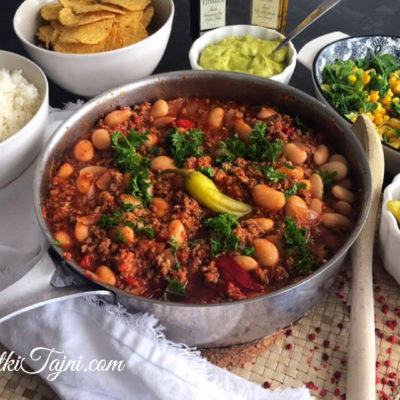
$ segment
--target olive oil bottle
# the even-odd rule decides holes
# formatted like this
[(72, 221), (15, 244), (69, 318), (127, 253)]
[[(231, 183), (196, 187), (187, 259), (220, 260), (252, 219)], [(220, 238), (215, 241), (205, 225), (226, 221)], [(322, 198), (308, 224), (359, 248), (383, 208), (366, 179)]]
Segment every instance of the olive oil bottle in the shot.
[(251, 24), (256, 25), (262, 26), (279, 31), (283, 34), (285, 34), (289, 0), (252, 0), (251, 15)]
[(224, 26), (226, 25), (226, 0), (190, 0), (191, 28), (191, 35), (193, 40), (194, 40), (206, 31)]

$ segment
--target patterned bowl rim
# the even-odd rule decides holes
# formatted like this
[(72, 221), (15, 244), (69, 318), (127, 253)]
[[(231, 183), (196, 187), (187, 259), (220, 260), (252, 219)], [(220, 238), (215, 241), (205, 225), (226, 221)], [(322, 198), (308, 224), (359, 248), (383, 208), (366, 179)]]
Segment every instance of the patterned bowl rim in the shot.
[[(316, 65), (318, 60), (323, 52), (329, 47), (337, 43), (347, 41), (354, 39), (371, 38), (391, 38), (396, 39), (400, 41), (400, 35), (376, 35), (370, 34), (372, 35), (363, 35), (349, 36), (345, 38), (339, 39), (328, 44), (321, 48), (317, 53), (314, 58), (312, 66), (312, 77), (315, 85), (317, 89), (320, 94), (324, 99), (343, 119), (353, 125), (353, 122), (349, 119), (340, 113), (338, 109), (333, 105), (322, 90), (321, 86), (316, 77)], [(400, 154), (400, 149), (395, 149), (394, 147), (390, 146), (384, 142), (381, 142), (384, 147), (389, 150), (393, 151), (397, 154)]]

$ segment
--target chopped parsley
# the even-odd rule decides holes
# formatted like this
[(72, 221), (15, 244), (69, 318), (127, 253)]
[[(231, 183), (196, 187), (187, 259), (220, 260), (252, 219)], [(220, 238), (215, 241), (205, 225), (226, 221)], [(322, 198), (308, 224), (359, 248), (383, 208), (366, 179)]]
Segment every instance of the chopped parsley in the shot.
[(264, 174), (265, 174), (268, 179), (273, 182), (277, 182), (280, 180), (286, 180), (286, 174), (283, 172), (277, 172), (273, 167), (269, 166), (259, 166), (258, 169)]
[(328, 193), (328, 192), (331, 188), (332, 187), (334, 182), (334, 178), (337, 176), (337, 172), (335, 171), (331, 173), (325, 172), (318, 170), (317, 169), (316, 173), (321, 176), (323, 182), (324, 192), (324, 193)]
[(126, 137), (121, 131), (115, 131), (112, 137), (112, 147), (116, 154), (116, 165), (122, 172), (126, 172), (130, 174), (130, 181), (128, 187), (129, 192), (136, 197), (141, 199), (144, 205), (148, 206), (151, 201), (152, 197), (148, 190), (151, 185), (148, 173), (148, 167), (150, 163), (150, 159), (142, 156), (136, 151), (144, 142), (148, 140), (148, 131), (142, 134), (130, 129)]
[(239, 224), (237, 217), (226, 213), (220, 213), (217, 217), (213, 218), (209, 218), (205, 221), (205, 225), (208, 230), (213, 233), (210, 239), (211, 253), (212, 257), (216, 257), (217, 255), (227, 251), (237, 251), (239, 246), (240, 239), (235, 235), (233, 234), (232, 230), (240, 225)]
[(136, 236), (141, 236), (146, 235), (149, 239), (153, 239), (155, 236), (155, 231), (149, 226), (142, 225), (146, 222), (144, 221), (138, 221), (134, 226), (134, 231)]
[(247, 158), (252, 161), (270, 161), (275, 162), (276, 158), (282, 150), (283, 146), (283, 141), (269, 142), (267, 139), (265, 134), (267, 126), (265, 122), (260, 123), (256, 123), (253, 128), (252, 132), (250, 136), (250, 146), (248, 146), (248, 153)]
[(168, 299), (167, 295), (170, 294), (177, 296), (183, 297), (186, 296), (186, 290), (185, 286), (182, 282), (168, 278), (167, 280), (168, 282), (167, 286), (162, 297), (162, 300), (167, 301)]
[(253, 255), (255, 250), (253, 246), (246, 246), (248, 247), (241, 248), (240, 251), (241, 254), (247, 256), (251, 256)]
[(292, 165), (287, 162), (286, 162), (282, 165), (285, 167), (291, 170), (295, 170), (295, 166)]
[(214, 173), (212, 167), (208, 166), (209, 167), (199, 167), (198, 170), (200, 172), (204, 175), (205, 175), (211, 178), (214, 177)]
[(152, 146), (150, 150), (150, 154), (154, 157), (158, 156), (160, 155), (160, 151), (159, 147), (154, 145), (155, 146)]
[(289, 217), (285, 217), (285, 230), (283, 235), (285, 242), (285, 248), (289, 251), (289, 256), (293, 256), (295, 261), (295, 265), (297, 269), (300, 274), (305, 275), (309, 273), (316, 265), (315, 261), (311, 257), (310, 252), (308, 249), (307, 244), (310, 242), (308, 238), (308, 230), (305, 228), (299, 228), (293, 219)]
[(173, 234), (171, 237), (171, 241), (167, 242), (171, 245), (172, 249), (172, 254), (175, 258), (177, 253), (177, 252), (180, 246), (180, 244), (176, 237)]
[(286, 200), (293, 195), (295, 195), (296, 194), (298, 190), (304, 189), (308, 188), (307, 187), (306, 183), (301, 183), (297, 184), (298, 183), (294, 184), (292, 188), (285, 190), (284, 193)]
[(118, 243), (126, 244), (126, 240), (121, 231), (117, 231), (116, 234), (116, 239)]
[(180, 168), (183, 167), (186, 158), (191, 157), (200, 157), (204, 154), (203, 147), (204, 137), (204, 133), (199, 129), (190, 129), (185, 133), (183, 134), (178, 131), (176, 127), (175, 129), (171, 129), (166, 137), (166, 144), (169, 148), (172, 155), (174, 159), (176, 166)]
[(311, 129), (302, 121), (298, 115), (296, 115), (294, 119), (294, 123), (295, 127), (301, 130), (303, 134), (304, 133), (305, 133)]
[(200, 242), (200, 240), (193, 240), (195, 241), (190, 241), (188, 242), (188, 246), (190, 250), (194, 249)]
[(282, 150), (283, 146), (283, 141), (269, 142), (265, 134), (267, 126), (265, 122), (255, 124), (250, 136), (250, 143), (248, 146), (240, 140), (237, 134), (223, 142), (219, 143), (221, 154), (216, 160), (217, 164), (228, 163), (232, 163), (236, 158), (240, 157), (250, 161), (260, 162), (261, 161), (269, 161), (274, 162)]

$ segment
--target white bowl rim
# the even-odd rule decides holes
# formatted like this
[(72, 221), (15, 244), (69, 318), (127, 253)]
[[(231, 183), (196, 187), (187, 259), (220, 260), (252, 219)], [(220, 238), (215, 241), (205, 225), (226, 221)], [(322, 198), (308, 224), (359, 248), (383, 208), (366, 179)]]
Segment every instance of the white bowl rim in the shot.
[[(198, 57), (195, 57), (194, 50), (199, 42), (198, 41), (220, 31), (232, 31), (240, 29), (252, 29), (257, 30), (261, 32), (269, 32), (277, 34), (280, 38), (284, 39), (285, 37), (283, 34), (276, 30), (256, 25), (242, 24), (238, 24), (236, 25), (228, 25), (208, 31), (194, 41), (189, 51), (189, 59), (192, 60), (196, 67), (200, 70), (204, 70), (198, 63)], [(263, 78), (266, 79), (270, 79), (274, 78), (275, 81), (278, 78), (283, 77), (287, 70), (295, 65), (297, 60), (297, 52), (292, 42), (289, 40), (288, 44), (292, 52), (292, 62), (288, 64), (280, 74), (273, 75), (269, 78)], [(213, 43), (211, 42), (198, 49), (199, 56), (201, 52), (207, 45)], [(248, 32), (244, 32), (240, 37), (248, 34)], [(240, 72), (234, 71), (237, 73), (247, 74), (244, 72)], [(233, 70), (228, 72), (234, 72)], [(235, 34), (232, 32), (233, 36)]]
[(395, 200), (393, 197), (393, 192), (396, 188), (400, 187), (400, 173), (395, 176), (395, 177), (391, 183), (385, 188), (384, 195), (382, 203), (382, 218), (385, 217), (391, 232), (394, 235), (400, 240), (400, 230), (399, 225), (395, 216), (388, 210), (387, 205), (388, 201)]
[(138, 47), (142, 45), (160, 31), (174, 18), (175, 8), (173, 0), (167, 0), (171, 7), (170, 13), (164, 23), (154, 32), (147, 37), (143, 39), (136, 43), (118, 49), (94, 53), (85, 53), (81, 54), (69, 53), (63, 53), (39, 47), (28, 40), (20, 34), (18, 29), (16, 26), (16, 18), (22, 6), (27, 2), (33, 0), (24, 0), (17, 9), (14, 15), (13, 22), (13, 27), (15, 33), (18, 37), (25, 45), (45, 54), (52, 54), (56, 57), (62, 58), (72, 57), (76, 58), (80, 57), (91, 58), (97, 58), (103, 56), (106, 54), (112, 54), (114, 55), (135, 47)]
[[(3, 50), (0, 50), (0, 54), (7, 54), (14, 57), (19, 58), (28, 63), (32, 68), (36, 68), (44, 82), (45, 86), (45, 91), (43, 94), (40, 105), (35, 113), (27, 123), (16, 132), (0, 143), (0, 148), (5, 146), (13, 141), (17, 140), (24, 130), (29, 128), (33, 126), (35, 120), (40, 111), (44, 106), (48, 106), (49, 100), (48, 102), (49, 92), (49, 86), (47, 78), (45, 74), (41, 68), (35, 63), (31, 60), (19, 54)], [(0, 68), (4, 68), (1, 66), (0, 64)], [(35, 84), (30, 82), (28, 83)]]
[[(320, 87), (320, 83), (317, 80), (315, 70), (316, 72), (316, 66), (317, 60), (323, 51), (327, 48), (336, 43), (349, 40), (351, 39), (372, 38), (372, 37), (383, 38), (387, 37), (400, 39), (400, 35), (393, 35), (372, 34), (368, 35), (360, 35), (350, 36), (333, 41), (324, 46), (318, 51), (313, 60), (312, 67), (312, 78), (315, 86), (320, 94), (333, 109), (343, 118), (351, 124), (353, 124), (353, 122), (339, 112), (336, 107), (332, 104)], [(385, 142), (381, 141), (382, 145), (388, 150), (390, 150), (393, 154), (399, 155), (400, 149), (396, 149)]]

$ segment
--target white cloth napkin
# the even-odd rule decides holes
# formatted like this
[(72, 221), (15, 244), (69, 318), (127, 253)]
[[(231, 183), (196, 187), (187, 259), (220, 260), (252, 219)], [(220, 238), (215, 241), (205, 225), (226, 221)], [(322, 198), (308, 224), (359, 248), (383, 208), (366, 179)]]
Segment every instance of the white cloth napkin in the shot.
[[(12, 352), (21, 356), (32, 369), (32, 373), (39, 373), (62, 399), (87, 400), (124, 399), (151, 400), (246, 400), (307, 400), (313, 398), (306, 387), (271, 391), (249, 382), (223, 369), (216, 367), (200, 357), (199, 352), (184, 345), (172, 343), (165, 338), (163, 330), (153, 316), (145, 314), (134, 315), (126, 313), (122, 306), (107, 304), (94, 297), (83, 299), (76, 299), (50, 304), (25, 313), (0, 324), (0, 341)], [(0, 275), (27, 263), (33, 265), (48, 247), (36, 219), (32, 203), (32, 181), (34, 164), (16, 180), (0, 191)], [(53, 112), (50, 116), (50, 124), (46, 133), (48, 136), (79, 104), (65, 111)], [(7, 364), (7, 354), (0, 354), (0, 372)], [(99, 371), (102, 365), (105, 369), (110, 362), (115, 362), (115, 370)]]

